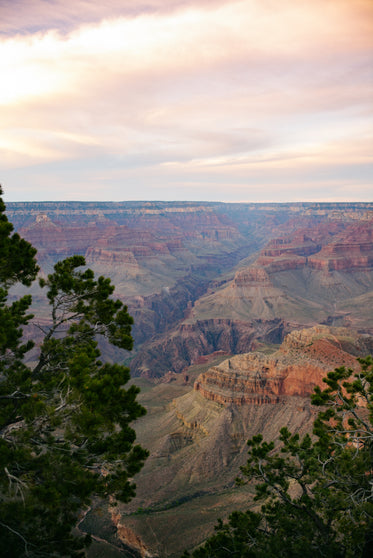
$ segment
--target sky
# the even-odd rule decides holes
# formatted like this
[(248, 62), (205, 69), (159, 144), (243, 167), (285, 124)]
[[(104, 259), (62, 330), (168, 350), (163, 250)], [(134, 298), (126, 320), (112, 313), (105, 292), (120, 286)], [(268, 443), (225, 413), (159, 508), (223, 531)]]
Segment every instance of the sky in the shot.
[(59, 0), (0, 0), (0, 175), (5, 201), (87, 200), (169, 200), (275, 202), (306, 201), (373, 201), (373, 0), (365, 0)]

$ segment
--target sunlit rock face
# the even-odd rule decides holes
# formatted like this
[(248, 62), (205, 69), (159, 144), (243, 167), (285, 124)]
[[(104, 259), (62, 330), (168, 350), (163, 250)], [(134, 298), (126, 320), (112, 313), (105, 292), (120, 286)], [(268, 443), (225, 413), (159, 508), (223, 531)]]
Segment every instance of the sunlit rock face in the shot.
[(348, 271), (352, 272), (356, 270), (369, 271), (373, 270), (373, 229), (370, 223), (363, 224), (365, 225), (353, 226), (348, 229), (333, 242), (324, 246), (319, 252), (308, 259), (309, 264), (311, 268), (329, 271)]
[(372, 337), (360, 337), (343, 328), (329, 328), (325, 326), (317, 326), (312, 328), (293, 332), (288, 335), (279, 349), (269, 356), (259, 353), (252, 353), (237, 355), (210, 369), (199, 376), (194, 385), (194, 389), (207, 399), (226, 405), (233, 404), (239, 406), (249, 404), (259, 405), (280, 403), (290, 396), (306, 397), (310, 395), (316, 385), (322, 386), (326, 372), (342, 365), (353, 369), (357, 367), (356, 354), (365, 347), (367, 352), (373, 349)]
[(296, 231), (285, 236), (271, 240), (261, 252), (256, 264), (262, 266), (270, 273), (305, 267), (327, 271), (340, 271), (371, 270), (373, 266), (373, 228), (371, 220), (365, 220), (357, 224), (350, 224), (344, 228), (334, 226), (326, 229), (325, 224), (317, 225), (306, 232)]

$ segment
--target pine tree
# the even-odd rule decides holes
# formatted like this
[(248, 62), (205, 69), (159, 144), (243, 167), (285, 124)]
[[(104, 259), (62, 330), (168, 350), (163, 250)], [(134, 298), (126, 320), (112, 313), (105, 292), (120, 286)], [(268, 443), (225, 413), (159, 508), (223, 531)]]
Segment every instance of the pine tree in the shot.
[(139, 389), (134, 386), (124, 388), (130, 377), (129, 369), (121, 364), (101, 363), (97, 340), (102, 337), (115, 346), (128, 350), (132, 348), (131, 326), (133, 321), (122, 301), (112, 299), (114, 287), (108, 278), (95, 278), (82, 256), (74, 256), (56, 264), (54, 272), (39, 282), (51, 306), (51, 319), (48, 327), (43, 327), (43, 337), (36, 364), (30, 366), (25, 363), (25, 355), (34, 345), (33, 341), (22, 342), (23, 328), (34, 317), (28, 312), (32, 302), (29, 294), (9, 304), (9, 286), (19, 283), (29, 286), (37, 275), (36, 250), (16, 233), (6, 217), (4, 203), (0, 197), (0, 547), (4, 556), (14, 557), (63, 556), (79, 556), (89, 541), (74, 531), (80, 512), (87, 507), (95, 496), (112, 497), (126, 503), (136, 492), (132, 477), (141, 469), (148, 452), (135, 443), (135, 433), (129, 424), (146, 412), (136, 400)]

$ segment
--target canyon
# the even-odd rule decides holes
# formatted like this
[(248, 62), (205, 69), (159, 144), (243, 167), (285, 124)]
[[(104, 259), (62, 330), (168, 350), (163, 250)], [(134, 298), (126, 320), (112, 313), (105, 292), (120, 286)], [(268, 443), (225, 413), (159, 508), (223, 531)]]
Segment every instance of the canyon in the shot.
[[(171, 370), (179, 373), (201, 356), (220, 350), (233, 354), (250, 351), (257, 341), (280, 343), (286, 334), (295, 329), (320, 323), (351, 327), (373, 332), (369, 309), (373, 291), (373, 203), (322, 204), (237, 204), (182, 202), (54, 202), (8, 203), (7, 214), (18, 232), (38, 249), (38, 259), (42, 274), (48, 274), (57, 260), (76, 254), (84, 255), (87, 263), (96, 273), (110, 276), (116, 287), (115, 294), (126, 303), (135, 321), (133, 332), (135, 344), (131, 366), (133, 375), (159, 377)], [(39, 307), (43, 302), (37, 287), (33, 295)]]
[[(226, 204), (217, 202), (144, 202), (28, 202), (7, 204), (7, 214), (18, 232), (37, 248), (41, 276), (49, 273), (58, 260), (78, 253), (85, 256), (87, 265), (97, 273), (110, 276), (116, 286), (115, 295), (124, 301), (135, 321), (133, 331), (135, 347), (131, 354), (101, 346), (104, 359), (130, 363), (132, 382), (141, 387), (140, 400), (149, 412), (135, 425), (139, 442), (150, 450), (150, 456), (137, 479), (137, 496), (131, 503), (114, 511), (100, 501), (87, 515), (79, 528), (96, 536), (97, 556), (106, 541), (123, 556), (178, 556), (185, 547), (192, 548), (210, 534), (218, 517), (225, 517), (234, 509), (246, 509), (251, 497), (250, 487), (236, 488), (235, 479), (245, 461), (247, 438), (261, 431), (266, 439), (276, 439), (282, 425), (302, 434), (310, 430), (316, 411), (308, 399), (315, 385), (321, 385), (326, 373), (338, 366), (358, 367), (357, 357), (373, 353), (373, 323), (371, 312), (373, 293), (373, 203)], [(36, 284), (31, 289), (40, 320), (48, 322), (48, 306)], [(25, 333), (37, 339), (38, 323)]]

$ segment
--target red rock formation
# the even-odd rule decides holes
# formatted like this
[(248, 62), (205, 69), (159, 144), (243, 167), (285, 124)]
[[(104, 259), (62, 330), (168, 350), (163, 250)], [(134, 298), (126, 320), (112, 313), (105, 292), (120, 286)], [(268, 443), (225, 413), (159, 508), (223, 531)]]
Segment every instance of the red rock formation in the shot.
[(121, 264), (128, 264), (137, 265), (137, 261), (133, 253), (129, 250), (124, 250), (120, 251), (116, 250), (106, 250), (102, 248), (96, 248), (90, 247), (87, 251), (85, 256), (87, 265), (90, 266), (95, 264), (99, 262), (104, 264), (111, 265), (115, 266)]
[(265, 267), (269, 274), (307, 266), (313, 269), (328, 271), (348, 271), (372, 269), (373, 265), (373, 228), (372, 221), (367, 220), (358, 224), (345, 226), (326, 227), (325, 224), (315, 227), (305, 233), (301, 231), (296, 231), (284, 237), (273, 239), (268, 244), (261, 252), (257, 260), (256, 265)]
[(178, 373), (182, 372), (187, 366), (200, 362), (201, 355), (209, 355), (217, 351), (222, 351), (228, 354), (244, 353), (251, 349), (253, 342), (260, 340), (277, 343), (281, 341), (284, 331), (284, 323), (279, 319), (263, 321), (256, 320), (249, 323), (241, 321), (215, 318), (217, 319), (202, 320), (197, 322), (183, 323), (169, 335), (157, 338), (132, 360), (131, 369), (135, 374), (147, 377), (156, 377), (162, 375), (168, 370), (172, 370)]
[(274, 239), (270, 241), (266, 248), (262, 250), (262, 256), (277, 257), (290, 254), (295, 255), (306, 256), (317, 252), (320, 248), (313, 240), (301, 232), (297, 232), (287, 237)]
[(306, 266), (307, 261), (306, 257), (295, 255), (291, 257), (285, 256), (276, 257), (272, 257), (260, 256), (256, 262), (258, 265), (262, 265), (266, 267), (268, 273), (274, 273), (294, 269), (298, 269)]
[(234, 280), (234, 285), (237, 287), (244, 287), (249, 284), (252, 286), (256, 286), (258, 285), (272, 287), (269, 277), (267, 273), (262, 267), (252, 266), (243, 270), (239, 270), (235, 275)]
[(308, 236), (302, 232), (297, 231), (294, 233), (282, 238), (278, 238), (271, 240), (267, 246), (262, 250), (259, 257), (256, 262), (257, 265), (266, 267), (267, 271), (271, 273), (293, 269), (297, 269), (305, 266), (307, 262), (307, 256), (315, 253), (320, 249), (320, 245), (316, 243)]
[[(351, 337), (351, 332), (342, 328), (328, 328), (324, 326), (317, 326), (306, 330), (294, 331), (287, 336), (279, 350), (269, 356), (258, 353), (250, 353), (242, 355), (237, 355), (210, 369), (199, 376), (194, 385), (194, 389), (206, 398), (225, 405), (232, 404), (236, 405), (253, 404), (257, 405), (278, 403), (285, 398), (291, 396), (308, 397), (316, 385), (323, 386), (323, 379), (328, 371), (340, 366), (356, 368), (357, 364), (356, 357), (343, 349), (347, 339), (352, 348)], [(356, 335), (354, 341), (356, 345), (360, 344)]]
[(200, 364), (205, 364), (213, 360), (217, 357), (222, 356), (228, 356), (228, 355), (227, 351), (219, 350), (211, 353), (207, 355), (202, 355), (197, 358), (193, 363), (193, 365)]
[[(132, 211), (124, 209), (113, 210), (116, 221), (107, 218), (104, 210), (64, 210), (57, 207), (49, 208), (50, 204), (40, 204), (46, 212), (39, 211), (31, 214), (19, 230), (20, 234), (38, 249), (39, 262), (43, 268), (43, 259), (46, 258), (49, 264), (63, 257), (79, 253), (86, 256), (88, 264), (109, 265), (114, 267), (118, 264), (140, 262), (144, 259), (157, 258), (187, 251), (186, 243), (193, 242), (198, 244), (237, 241), (241, 238), (236, 226), (223, 222), (219, 215), (207, 208), (189, 206), (179, 208), (147, 209), (145, 202), (143, 208)], [(190, 253), (189, 258), (194, 259)]]
[(341, 235), (331, 243), (325, 246), (316, 254), (308, 258), (308, 264), (311, 268), (329, 271), (335, 270), (342, 271), (369, 270), (373, 268), (373, 227), (369, 222), (364, 225), (350, 227)]

